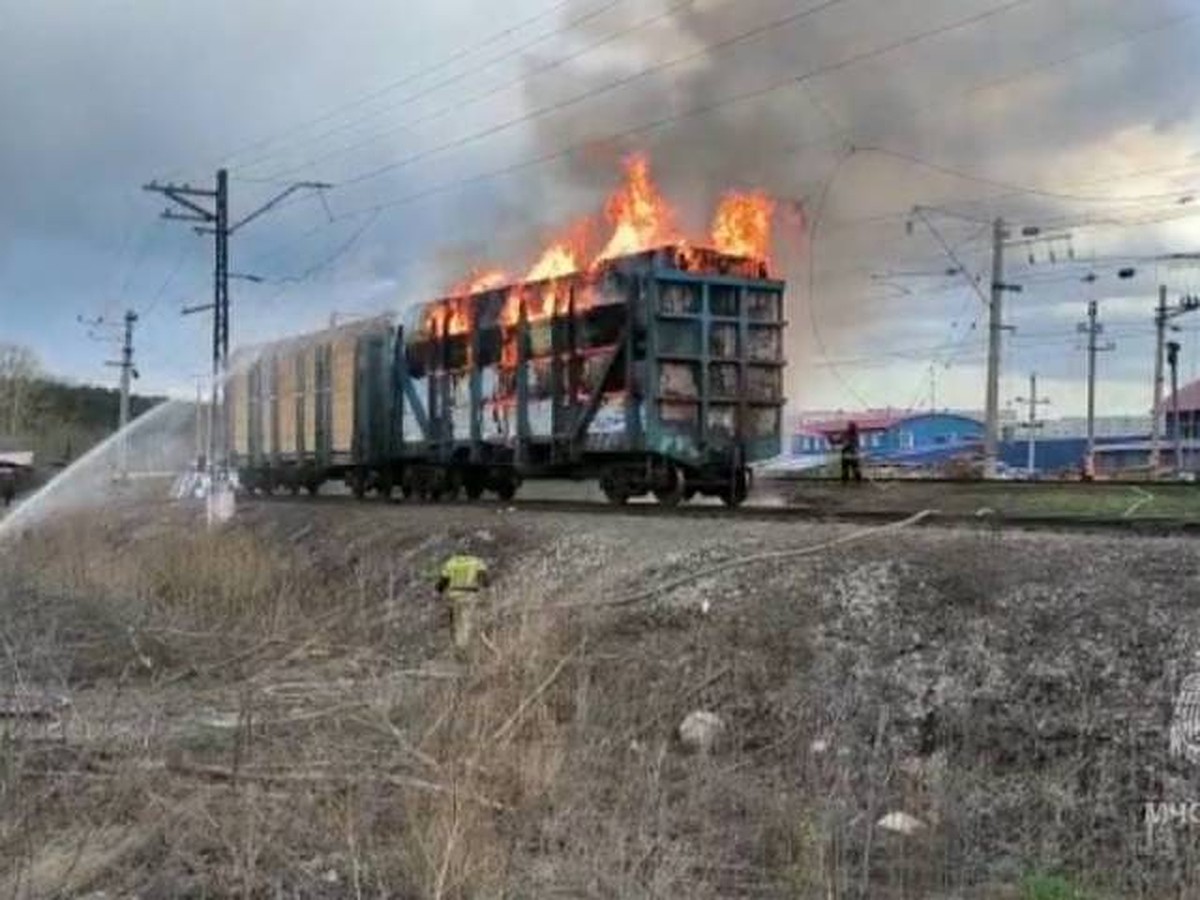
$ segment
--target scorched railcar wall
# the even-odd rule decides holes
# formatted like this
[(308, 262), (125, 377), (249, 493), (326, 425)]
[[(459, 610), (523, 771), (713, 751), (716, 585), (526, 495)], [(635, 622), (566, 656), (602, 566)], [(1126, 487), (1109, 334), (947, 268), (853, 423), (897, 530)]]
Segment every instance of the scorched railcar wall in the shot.
[(782, 282), (767, 278), (759, 263), (706, 251), (669, 247), (607, 262), (598, 271), (437, 301), (426, 306), (398, 342), (396, 367), (400, 441), (406, 459), (448, 466), (464, 476), (469, 492), (478, 493), (478, 484), (504, 483), (504, 468), (523, 475), (597, 476), (614, 501), (653, 490), (664, 500), (699, 491), (741, 499), (747, 464), (779, 453), (782, 401)]

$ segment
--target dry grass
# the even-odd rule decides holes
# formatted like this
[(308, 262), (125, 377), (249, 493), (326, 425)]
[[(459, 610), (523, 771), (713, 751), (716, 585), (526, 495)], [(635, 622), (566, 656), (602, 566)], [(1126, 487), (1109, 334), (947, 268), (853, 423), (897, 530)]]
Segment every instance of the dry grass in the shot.
[[(563, 595), (551, 577), (564, 545), (523, 546), (517, 534), (488, 535), (491, 548), (503, 547), (497, 599), (526, 611), (490, 620), (468, 659), (454, 660), (428, 575), (450, 547), (470, 546), (473, 533), (433, 534), (418, 525), (324, 538), (260, 521), (210, 534), (168, 515), (138, 530), (86, 520), (60, 523), (2, 560), (0, 694), (70, 696), (71, 707), (44, 718), (0, 718), (0, 897), (66, 896), (94, 890), (144, 897), (404, 897), (839, 898), (1012, 897), (987, 872), (970, 843), (984, 833), (972, 802), (1002, 803), (986, 747), (943, 739), (949, 750), (918, 759), (898, 754), (885, 702), (863, 711), (810, 641), (815, 608), (799, 603), (708, 616), (667, 604), (616, 610), (550, 609)], [(694, 708), (719, 709), (737, 731), (713, 756), (689, 756), (676, 744), (674, 726)], [(928, 827), (910, 839), (884, 834), (872, 823), (896, 808), (918, 810)], [(1024, 825), (1035, 829), (1060, 782), (1013, 784), (1026, 797), (1043, 790)], [(1048, 844), (1072, 833), (1045, 826), (1048, 859), (1067, 859), (1071, 849)], [(795, 591), (793, 577), (783, 570), (758, 576), (785, 595)], [(1029, 871), (1018, 856), (1010, 886)]]
[[(210, 534), (166, 523), (133, 535), (86, 520), (59, 524), (6, 561), (4, 684), (29, 694), (49, 690), (74, 697), (64, 721), (9, 720), (0, 779), (0, 877), (10, 896), (35, 897), (103, 888), (152, 896), (404, 896), (435, 898), (526, 896), (716, 897), (820, 880), (796, 866), (810, 861), (812, 837), (790, 803), (713, 761), (682, 757), (669, 735), (677, 717), (700, 699), (690, 682), (675, 694), (644, 695), (634, 660), (612, 660), (623, 626), (559, 612), (506, 617), (489, 623), (468, 660), (452, 660), (425, 575), (440, 549), (422, 539), (403, 552), (346, 554), (337, 566), (283, 535), (242, 528)], [(741, 841), (729, 842), (720, 821), (731, 810), (762, 805), (761, 858), (747, 861)], [(599, 653), (590, 646), (593, 634), (608, 645)]]

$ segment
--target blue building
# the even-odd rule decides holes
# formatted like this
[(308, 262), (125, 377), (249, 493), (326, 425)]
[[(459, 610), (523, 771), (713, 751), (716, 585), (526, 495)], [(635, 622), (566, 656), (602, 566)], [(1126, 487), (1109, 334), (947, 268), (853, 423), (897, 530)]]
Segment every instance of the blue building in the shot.
[(840, 438), (852, 420), (858, 427), (862, 457), (869, 463), (899, 466), (927, 466), (979, 455), (982, 443), (983, 425), (973, 417), (951, 412), (918, 412), (891, 410), (874, 410), (856, 414), (852, 413), (802, 420), (791, 441), (792, 468), (820, 467), (832, 461), (837, 452)]
[[(1056, 436), (1045, 438), (1039, 436), (1034, 445), (1034, 472), (1040, 475), (1067, 474), (1078, 474), (1084, 464), (1087, 447), (1086, 437), (1068, 436)], [(1027, 437), (1002, 441), (999, 450), (1001, 462), (1009, 468), (1023, 470), (1028, 469), (1029, 443)], [(1148, 438), (1144, 435), (1096, 437), (1095, 442), (1098, 468), (1102, 468), (1100, 459), (1113, 459), (1112, 453), (1134, 442), (1140, 445)]]

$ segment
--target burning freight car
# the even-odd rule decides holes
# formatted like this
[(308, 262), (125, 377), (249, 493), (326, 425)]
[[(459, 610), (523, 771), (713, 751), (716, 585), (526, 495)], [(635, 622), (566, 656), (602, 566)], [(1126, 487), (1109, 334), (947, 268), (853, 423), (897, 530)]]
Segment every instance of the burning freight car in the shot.
[(597, 478), (613, 503), (652, 491), (662, 503), (676, 503), (702, 492), (736, 505), (746, 496), (749, 464), (778, 452), (782, 383), (783, 283), (770, 277), (767, 257), (771, 201), (760, 195), (730, 194), (722, 203), (713, 225), (713, 247), (698, 246), (680, 238), (641, 158), (627, 165), (627, 181), (607, 204), (613, 235), (587, 266), (581, 247), (568, 239), (552, 242), (525, 279), (513, 284), (500, 272), (477, 273), (446, 297), (420, 307), (400, 325), (387, 317), (263, 348), (230, 388), (234, 455), (243, 484), (253, 489), (317, 487), (328, 478), (344, 478), (360, 496), (369, 490), (433, 498), (490, 491), (508, 499), (526, 477)]

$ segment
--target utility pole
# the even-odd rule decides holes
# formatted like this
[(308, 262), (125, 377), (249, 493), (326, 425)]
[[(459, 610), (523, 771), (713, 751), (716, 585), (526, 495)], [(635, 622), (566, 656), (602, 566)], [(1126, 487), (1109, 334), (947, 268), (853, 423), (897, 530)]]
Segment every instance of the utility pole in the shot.
[(1156, 478), (1160, 465), (1160, 441), (1162, 418), (1162, 401), (1164, 374), (1164, 352), (1165, 332), (1168, 320), (1167, 299), (1167, 288), (1164, 284), (1159, 286), (1159, 301), (1155, 315), (1156, 337), (1156, 350), (1155, 357), (1150, 458), (1150, 478)]
[(204, 458), (206, 444), (205, 439), (203, 389), (203, 376), (196, 376), (195, 421), (194, 425), (195, 443), (195, 461), (199, 464), (200, 460)]
[(124, 333), (121, 357), (119, 361), (107, 361), (106, 365), (121, 368), (118, 432), (118, 473), (120, 478), (125, 479), (128, 475), (128, 438), (126, 431), (129, 421), (131, 379), (139, 377), (133, 363), (133, 328), (138, 319), (137, 312), (128, 309), (124, 317)]
[[(958, 217), (974, 222), (979, 220), (940, 208), (916, 206), (913, 211), (925, 224), (954, 265), (943, 274), (960, 274), (988, 308), (988, 344), (985, 401), (984, 477), (995, 478), (998, 468), (998, 458), (1000, 405), (999, 401), (1002, 333), (1013, 328), (1003, 322), (1003, 296), (1005, 292), (1021, 293), (1023, 286), (1004, 282), (1004, 248), (1050, 242), (1070, 241), (1071, 234), (1044, 235), (1039, 226), (1026, 226), (1021, 229), (1022, 240), (1012, 240), (1003, 218), (997, 217), (992, 223), (992, 273), (990, 291), (985, 293), (968, 271), (950, 245), (925, 213), (929, 211)], [(905, 224), (911, 234), (912, 220)], [(1073, 258), (1073, 250), (1068, 249), (1068, 258)], [(1056, 261), (1052, 250), (1049, 260)]]
[(999, 426), (999, 387), (1001, 352), (1003, 282), (1003, 257), (1005, 232), (1003, 219), (998, 217), (993, 223), (992, 280), (990, 294), (985, 410), (984, 478), (994, 478), (997, 473), (997, 461)]
[(1166, 344), (1167, 359), (1171, 372), (1172, 408), (1173, 427), (1171, 432), (1174, 445), (1175, 464), (1174, 468), (1177, 479), (1182, 471), (1182, 450), (1178, 398), (1178, 357), (1180, 346), (1179, 342), (1171, 341)]
[(1041, 237), (1041, 228), (1027, 225), (1020, 233), (1030, 240), (1009, 242), (1009, 233), (1002, 218), (996, 218), (993, 223), (992, 280), (988, 303), (989, 319), (985, 409), (984, 472), (985, 478), (995, 478), (998, 466), (999, 420), (999, 404), (1002, 332), (1012, 329), (1003, 322), (1003, 297), (1005, 292), (1021, 293), (1022, 285), (1009, 284), (1004, 281), (1004, 251), (1006, 246), (1018, 246), (1043, 240), (1069, 240), (1070, 235)]
[(1077, 325), (1078, 332), (1087, 335), (1087, 440), (1085, 458), (1086, 471), (1090, 473), (1094, 471), (1095, 431), (1095, 402), (1096, 356), (1098, 352), (1107, 352), (1115, 349), (1115, 343), (1109, 342), (1102, 345), (1097, 343), (1098, 336), (1103, 333), (1103, 324), (1097, 321), (1098, 311), (1097, 301), (1091, 300), (1088, 304), (1088, 318), (1086, 322), (1082, 322)]
[[(1177, 331), (1178, 327), (1171, 324), (1171, 320), (1200, 308), (1200, 296), (1192, 295), (1184, 295), (1177, 304), (1167, 305), (1167, 285), (1159, 285), (1159, 302), (1155, 313), (1156, 343), (1150, 458), (1151, 478), (1156, 477), (1161, 465), (1161, 447), (1163, 392), (1164, 374), (1163, 370), (1164, 348), (1167, 329)], [(1180, 467), (1177, 457), (1176, 470)], [(1179, 344), (1174, 344), (1177, 353)], [(1176, 417), (1176, 429), (1178, 429), (1178, 421)]]
[(154, 181), (143, 186), (145, 190), (162, 194), (184, 210), (168, 208), (162, 212), (162, 218), (197, 223), (195, 229), (198, 233), (214, 235), (214, 280), (212, 304), (192, 307), (184, 310), (184, 314), (213, 310), (212, 351), (212, 382), (211, 391), (208, 466), (213, 485), (224, 478), (228, 465), (228, 437), (224, 423), (224, 390), (228, 367), (230, 322), (229, 281), (231, 277), (242, 277), (252, 281), (259, 280), (253, 276), (236, 276), (229, 273), (229, 238), (240, 228), (260, 216), (297, 191), (308, 189), (323, 190), (332, 186), (324, 183), (305, 181), (292, 184), (252, 212), (230, 225), (229, 216), (228, 170), (218, 169), (213, 189), (192, 187), (188, 184), (160, 184)]
[(1037, 394), (1037, 373), (1030, 373), (1029, 398), (1018, 397), (1015, 402), (1028, 404), (1028, 419), (1023, 425), (1028, 431), (1027, 470), (1028, 477), (1033, 478), (1036, 470), (1036, 437), (1037, 429), (1043, 428), (1043, 422), (1037, 419), (1037, 409), (1039, 405), (1046, 405), (1051, 403), (1050, 398), (1039, 398)]

